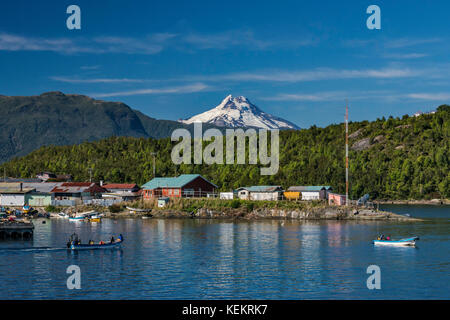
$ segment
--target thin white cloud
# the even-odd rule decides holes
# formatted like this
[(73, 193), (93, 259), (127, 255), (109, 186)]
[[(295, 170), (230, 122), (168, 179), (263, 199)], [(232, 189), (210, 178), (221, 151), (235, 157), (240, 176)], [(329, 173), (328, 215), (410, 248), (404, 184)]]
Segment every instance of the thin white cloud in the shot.
[(234, 73), (222, 75), (200, 76), (193, 76), (185, 78), (187, 79), (195, 79), (198, 81), (202, 80), (219, 81), (229, 80), (230, 81), (253, 81), (282, 82), (303, 82), (325, 80), (354, 79), (372, 78), (375, 79), (388, 79), (414, 77), (420, 75), (423, 71), (416, 70), (412, 70), (408, 68), (391, 68), (369, 69), (337, 69), (321, 68), (319, 69), (300, 71), (278, 71), (250, 72)]
[(271, 97), (262, 98), (262, 100), (273, 101), (299, 101), (314, 102), (333, 101), (342, 100), (348, 97), (344, 92), (322, 92), (318, 93), (311, 93), (289, 94), (281, 94)]
[(418, 100), (441, 101), (441, 102), (450, 101), (450, 93), (403, 93), (390, 90), (372, 90), (370, 91), (357, 91), (353, 92), (345, 91), (327, 91), (311, 93), (283, 93), (270, 97), (262, 97), (261, 100), (272, 101), (297, 102), (316, 102), (339, 101), (344, 101), (349, 98), (351, 101), (362, 100), (372, 100), (403, 101), (406, 99), (411, 100)]
[(450, 93), (410, 93), (412, 94), (407, 94), (406, 97), (414, 99), (422, 100), (437, 101), (445, 101), (450, 102)]
[(95, 78), (89, 79), (73, 78), (67, 77), (51, 76), (50, 79), (61, 82), (70, 83), (83, 83), (87, 84), (92, 83), (141, 83), (146, 81), (147, 80), (141, 79), (117, 78)]
[(56, 38), (50, 39), (21, 36), (4, 33), (0, 33), (0, 51), (46, 51), (55, 52), (63, 54), (88, 53), (94, 54), (113, 53), (142, 54), (146, 55), (159, 53), (164, 49), (168, 41), (176, 36), (175, 34), (163, 33), (152, 34), (140, 39), (127, 37), (106, 37), (84, 38), (80, 37), (76, 38)]
[(415, 46), (434, 43), (438, 43), (443, 41), (443, 39), (435, 37), (433, 38), (403, 38), (391, 40), (386, 41), (385, 46), (387, 48), (401, 48)]
[(198, 50), (211, 49), (228, 49), (232, 47), (242, 46), (248, 49), (253, 49), (262, 50), (275, 47), (280, 48), (293, 48), (315, 44), (319, 40), (306, 37), (300, 40), (271, 38), (267, 37), (261, 38), (256, 37), (252, 31), (231, 30), (218, 33), (202, 34), (193, 32), (189, 33), (179, 34), (166, 32), (147, 35), (143, 37), (101, 36), (90, 38), (83, 37), (71, 38), (44, 38), (24, 36), (5, 33), (0, 33), (0, 51), (47, 51), (65, 54), (87, 53), (94, 54), (115, 53), (138, 54), (150, 55), (158, 53), (169, 47), (185, 50), (200, 49)]
[(351, 47), (363, 47), (376, 45), (383, 48), (392, 49), (396, 49), (430, 44), (435, 43), (439, 43), (444, 41), (444, 39), (436, 37), (432, 38), (408, 38), (404, 38), (390, 39), (383, 38), (385, 39), (353, 39), (343, 40), (342, 43), (344, 46)]
[(319, 40), (306, 37), (300, 40), (295, 39), (276, 39), (268, 37), (260, 38), (256, 37), (252, 31), (232, 30), (221, 32), (222, 33), (207, 34), (191, 33), (182, 37), (182, 41), (199, 49), (226, 49), (239, 46), (254, 49), (262, 50), (274, 47), (281, 48), (293, 48), (312, 45), (316, 44)]
[(81, 47), (77, 46), (73, 40), (66, 38), (48, 39), (28, 37), (21, 36), (3, 33), (0, 33), (0, 51), (49, 51), (63, 53), (88, 52), (94, 52), (92, 48), (86, 47)]
[(404, 60), (405, 59), (417, 59), (427, 57), (429, 56), (429, 54), (419, 53), (394, 53), (390, 54), (385, 54), (384, 56), (385, 58), (396, 59)]
[(203, 83), (197, 83), (189, 85), (172, 87), (158, 88), (150, 88), (134, 90), (113, 92), (105, 93), (96, 93), (89, 95), (98, 98), (112, 97), (123, 96), (146, 95), (159, 94), (175, 94), (192, 93), (204, 91), (211, 88)]
[(349, 98), (351, 101), (369, 99), (387, 99), (391, 100), (399, 97), (391, 91), (381, 90), (373, 90), (371, 91), (359, 91), (355, 92), (343, 91), (328, 91), (309, 93), (285, 93), (279, 94), (275, 96), (269, 97), (263, 97), (262, 100), (273, 101), (279, 101), (314, 102), (337, 101), (344, 101)]
[(90, 66), (86, 65), (87, 66), (81, 66), (80, 69), (85, 70), (96, 70), (100, 68), (100, 65), (94, 65)]

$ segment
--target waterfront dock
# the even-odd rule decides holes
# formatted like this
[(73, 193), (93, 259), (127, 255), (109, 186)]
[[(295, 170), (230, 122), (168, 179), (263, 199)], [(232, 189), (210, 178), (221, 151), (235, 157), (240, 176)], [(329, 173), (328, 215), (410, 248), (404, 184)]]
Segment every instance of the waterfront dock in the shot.
[(33, 237), (34, 227), (33, 222), (15, 221), (6, 221), (4, 222), (0, 222), (0, 239), (8, 239), (6, 238), (15, 239), (28, 239)]

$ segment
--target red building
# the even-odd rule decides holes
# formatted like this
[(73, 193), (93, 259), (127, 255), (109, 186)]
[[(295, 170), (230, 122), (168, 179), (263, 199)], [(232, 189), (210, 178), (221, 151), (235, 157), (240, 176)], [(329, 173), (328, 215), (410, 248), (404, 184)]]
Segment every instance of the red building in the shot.
[(210, 194), (214, 194), (218, 187), (200, 175), (198, 174), (184, 174), (177, 177), (167, 177), (169, 178), (161, 177), (155, 178), (142, 186), (143, 192), (143, 198), (148, 200), (153, 198), (164, 197), (178, 198), (185, 197), (206, 197)]
[(54, 200), (88, 200), (97, 198), (101, 198), (102, 193), (106, 193), (106, 190), (95, 183), (85, 182), (67, 182), (59, 184), (49, 192), (54, 194)]

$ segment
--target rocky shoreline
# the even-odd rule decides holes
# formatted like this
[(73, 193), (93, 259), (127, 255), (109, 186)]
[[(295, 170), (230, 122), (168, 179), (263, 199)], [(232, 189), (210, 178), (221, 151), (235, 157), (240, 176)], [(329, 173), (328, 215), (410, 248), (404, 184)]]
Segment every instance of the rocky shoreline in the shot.
[[(260, 208), (253, 210), (247, 210), (229, 208), (222, 210), (203, 208), (190, 212), (167, 209), (157, 209), (151, 211), (151, 218), (187, 218), (210, 219), (233, 219), (250, 220), (273, 219), (310, 220), (371, 220), (394, 221), (423, 221), (419, 219), (384, 211), (372, 209), (351, 208), (328, 206), (330, 207), (323, 207), (311, 208), (307, 210), (270, 208)], [(142, 217), (146, 215), (142, 214), (133, 214), (124, 211), (117, 213), (107, 213), (105, 217), (114, 218), (123, 218)]]
[(406, 205), (450, 205), (450, 199), (434, 199), (430, 200), (378, 200), (374, 203), (381, 204), (385, 204)]

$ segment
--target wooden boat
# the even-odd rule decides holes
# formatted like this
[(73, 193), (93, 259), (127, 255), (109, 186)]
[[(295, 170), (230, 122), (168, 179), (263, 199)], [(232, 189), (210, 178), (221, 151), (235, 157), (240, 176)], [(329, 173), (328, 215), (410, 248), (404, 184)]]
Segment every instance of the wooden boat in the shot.
[(419, 240), (419, 237), (410, 237), (412, 238), (407, 238), (396, 240), (373, 240), (373, 244), (375, 245), (390, 246), (415, 246), (416, 241)]
[(60, 213), (50, 213), (50, 218), (67, 219), (69, 218), (69, 214), (68, 216), (67, 214), (63, 212), (58, 212)]
[(111, 249), (120, 248), (122, 243), (123, 243), (123, 240), (116, 240), (116, 241), (112, 243), (110, 242), (102, 244), (81, 244), (76, 245), (71, 243), (70, 250), (86, 250), (105, 249)]
[(78, 236), (75, 234), (73, 234), (70, 239), (68, 245), (68, 249), (73, 250), (86, 250), (107, 249), (111, 249), (120, 248), (122, 244), (124, 241), (123, 237), (120, 235), (119, 239), (118, 239), (113, 242), (96, 243), (90, 244), (77, 244), (78, 242)]
[(74, 217), (69, 217), (69, 221), (76, 221), (74, 222), (78, 221), (82, 221), (86, 218), (83, 216), (76, 216)]
[(142, 209), (129, 207), (125, 207), (130, 211), (130, 213), (134, 214), (137, 213), (146, 213), (151, 211), (151, 209)]
[(84, 221), (85, 219), (89, 219), (90, 217), (98, 215), (98, 213), (94, 211), (87, 211), (89, 212), (78, 213), (74, 215), (76, 216), (70, 217), (69, 216), (69, 221)]

